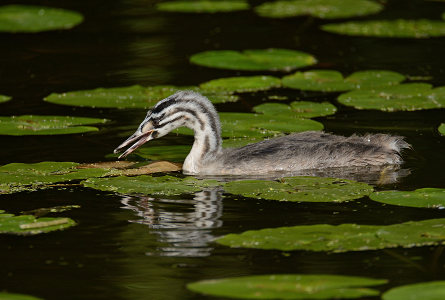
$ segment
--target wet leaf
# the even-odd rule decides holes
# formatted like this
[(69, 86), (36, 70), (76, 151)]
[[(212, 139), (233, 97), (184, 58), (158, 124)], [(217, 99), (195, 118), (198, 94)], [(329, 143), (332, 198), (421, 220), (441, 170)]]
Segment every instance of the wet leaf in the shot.
[(42, 298), (38, 298), (33, 296), (22, 294), (12, 293), (0, 292), (0, 299), (3, 300), (43, 300)]
[(284, 1), (267, 2), (255, 8), (256, 11), (260, 16), (272, 18), (284, 18), (308, 15), (323, 19), (332, 19), (354, 17), (367, 15), (377, 13), (383, 9), (382, 5), (372, 1), (362, 0), (290, 0)]
[(278, 103), (267, 103), (259, 105), (254, 107), (253, 110), (258, 113), (262, 113), (266, 115), (276, 115), (283, 116), (288, 115), (297, 118), (309, 118), (325, 116), (334, 114), (337, 110), (335, 106), (327, 102), (317, 103), (318, 102), (296, 101), (289, 105)]
[(352, 106), (358, 109), (376, 109), (384, 111), (412, 111), (416, 110), (441, 108), (445, 107), (445, 87), (438, 87), (433, 89), (430, 84), (422, 83), (409, 83), (386, 87), (377, 88), (370, 90), (359, 90), (353, 91), (343, 94), (338, 97), (338, 101), (343, 104), (348, 106)]
[(0, 103), (9, 101), (10, 99), (11, 101), (11, 97), (3, 95), (0, 95)]
[(406, 285), (393, 288), (383, 294), (382, 297), (383, 300), (441, 300), (445, 298), (445, 281), (432, 281), (430, 282), (425, 282), (413, 284)]
[(157, 9), (163, 11), (171, 12), (192, 13), (213, 13), (228, 12), (245, 10), (249, 9), (249, 5), (247, 1), (239, 0), (221, 0), (215, 1), (201, 0), (196, 1), (176, 1), (162, 2), (157, 4)]
[(0, 6), (0, 32), (38, 32), (52, 30), (70, 29), (83, 21), (83, 16), (76, 12), (63, 9), (40, 6), (20, 5), (8, 5), (4, 6)]
[(413, 207), (426, 208), (434, 208), (441, 209), (445, 208), (445, 189), (435, 188), (423, 188), (412, 191), (384, 191), (372, 193), (369, 197), (375, 201), (393, 205)]
[(192, 56), (190, 60), (192, 63), (203, 66), (224, 69), (238, 70), (255, 71), (289, 71), (293, 69), (309, 66), (315, 64), (316, 60), (312, 55), (299, 51), (284, 49), (259, 49), (255, 50), (245, 50), (242, 52), (227, 50), (201, 52)]
[(374, 190), (371, 186), (367, 184), (344, 179), (313, 177), (290, 177), (283, 178), (278, 181), (258, 180), (246, 180), (229, 182), (224, 185), (224, 190), (228, 193), (240, 195), (251, 198), (272, 200), (300, 202), (343, 202), (357, 199), (370, 194)]
[(283, 86), (296, 89), (312, 91), (334, 92), (341, 91), (346, 91), (356, 89), (369, 89), (384, 86), (397, 84), (403, 81), (406, 77), (401, 74), (396, 72), (381, 70), (369, 70), (356, 72), (345, 78), (343, 76), (340, 72), (332, 70), (311, 70), (313, 71), (301, 72), (297, 72), (289, 76), (285, 76), (282, 80)]
[(0, 234), (28, 235), (34, 235), (58, 230), (62, 230), (70, 227), (76, 225), (74, 221), (68, 218), (35, 218), (34, 216), (28, 215), (15, 216), (11, 214), (7, 214), (0, 210)]
[(60, 116), (47, 116), (26, 115), (22, 116), (0, 117), (0, 135), (12, 135), (16, 136), (29, 135), (48, 135), (69, 134), (82, 133), (94, 131), (98, 131), (98, 128), (91, 126), (84, 126), (82, 125), (99, 124), (107, 122), (107, 119), (88, 118), (82, 117)]
[(379, 291), (365, 287), (385, 284), (388, 280), (359, 277), (320, 274), (316, 275), (288, 274), (273, 274), (271, 275), (264, 275), (237, 277), (200, 281), (188, 284), (187, 289), (207, 295), (240, 299), (341, 299), (349, 299), (358, 298), (366, 296), (375, 296), (379, 295)]
[(421, 19), (419, 20), (406, 20), (400, 19), (398, 20), (388, 20), (366, 21), (357, 21), (323, 25), (322, 29), (329, 32), (354, 36), (388, 37), (389, 38), (425, 38), (445, 36), (445, 22), (441, 21)]
[(442, 133), (440, 134), (445, 135), (445, 123), (442, 123), (438, 128), (439, 133)]
[(407, 248), (441, 244), (445, 244), (445, 219), (433, 219), (429, 220), (389, 225), (369, 225), (343, 224), (335, 226), (326, 224), (273, 228), (258, 230), (247, 231), (240, 234), (230, 234), (217, 239), (217, 243), (232, 247), (239, 247), (265, 249), (273, 249), (285, 251), (298, 250), (338, 252), (374, 250), (388, 248), (402, 247)]
[(105, 178), (91, 178), (82, 182), (84, 186), (104, 191), (108, 191), (123, 194), (138, 194), (161, 195), (167, 196), (184, 194), (197, 192), (204, 188), (219, 185), (219, 182), (215, 180), (199, 180), (192, 177), (183, 178), (185, 179), (169, 176), (153, 177), (145, 175), (130, 177), (124, 176)]
[(238, 77), (222, 78), (209, 81), (204, 83), (200, 85), (200, 88), (204, 90), (209, 90), (222, 91), (230, 93), (254, 92), (256, 91), (267, 90), (272, 88), (276, 88), (281, 86), (281, 79), (271, 76), (250, 76), (248, 77)]

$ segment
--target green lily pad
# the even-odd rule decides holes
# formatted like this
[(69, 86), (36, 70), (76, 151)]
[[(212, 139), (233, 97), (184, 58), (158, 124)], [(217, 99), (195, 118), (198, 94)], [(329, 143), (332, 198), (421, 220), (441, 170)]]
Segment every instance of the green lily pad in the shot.
[(104, 191), (109, 191), (124, 194), (140, 194), (161, 195), (165, 196), (178, 195), (197, 192), (205, 188), (219, 185), (220, 183), (215, 180), (199, 180), (192, 177), (183, 178), (185, 179), (169, 176), (153, 177), (145, 175), (130, 177), (123, 176), (108, 178), (91, 178), (82, 182), (84, 186)]
[(271, 76), (250, 76), (248, 77), (238, 77), (222, 78), (209, 81), (204, 83), (200, 85), (200, 88), (204, 90), (209, 90), (222, 91), (232, 93), (252, 92), (271, 89), (272, 88), (276, 88), (281, 86), (281, 79)]
[[(180, 90), (186, 89), (200, 91), (195, 87), (156, 86), (148, 87), (144, 87), (137, 85), (132, 86), (112, 88), (99, 88), (91, 90), (74, 91), (63, 93), (53, 93), (43, 99), (45, 101), (62, 105), (66, 105), (86, 107), (117, 108), (142, 108), (147, 109), (152, 107), (159, 101), (175, 93)], [(209, 98), (214, 103), (234, 102), (238, 100), (238, 97), (224, 93), (215, 91), (208, 91), (203, 94)]]
[(407, 20), (399, 19), (397, 20), (360, 21), (357, 21), (323, 25), (321, 28), (326, 31), (334, 33), (355, 36), (386, 37), (389, 38), (425, 38), (445, 36), (445, 22), (442, 21), (422, 19), (418, 20)]
[(284, 251), (299, 250), (317, 251), (340, 252), (374, 250), (401, 247), (407, 248), (441, 244), (445, 244), (445, 219), (433, 219), (429, 220), (389, 225), (369, 225), (343, 224), (335, 226), (325, 224), (275, 228), (247, 231), (240, 234), (229, 234), (218, 239), (217, 242), (223, 245), (234, 247), (239, 247), (263, 249), (275, 249)]
[(288, 115), (296, 117), (305, 118), (309, 118), (325, 116), (334, 114), (338, 110), (335, 106), (330, 103), (326, 102), (319, 103), (315, 102), (301, 101), (295, 101), (289, 105), (278, 103), (267, 103), (259, 105), (254, 107), (253, 110), (258, 113), (262, 113), (266, 115), (276, 115), (283, 116)]
[(239, 0), (224, 0), (215, 1), (201, 0), (196, 1), (174, 1), (158, 3), (156, 7), (158, 10), (170, 12), (193, 13), (211, 13), (228, 12), (245, 10), (249, 9), (249, 5), (247, 1)]
[(354, 17), (367, 15), (377, 13), (383, 9), (382, 5), (372, 1), (362, 0), (291, 0), (289, 1), (285, 1), (267, 2), (255, 8), (258, 15), (271, 18), (284, 18), (308, 15), (323, 19), (332, 19)]
[(38, 298), (33, 296), (22, 294), (12, 293), (0, 292), (0, 299), (3, 300), (43, 300), (42, 298)]
[(412, 191), (384, 191), (372, 193), (369, 197), (375, 201), (393, 205), (413, 207), (426, 208), (436, 208), (441, 209), (445, 208), (445, 189), (435, 188), (423, 188)]
[(370, 194), (374, 190), (371, 186), (367, 184), (344, 179), (313, 177), (290, 177), (283, 178), (278, 181), (254, 180), (246, 180), (229, 182), (224, 185), (224, 190), (228, 193), (240, 195), (251, 198), (273, 200), (299, 202), (343, 202), (357, 199)]
[(284, 49), (258, 49), (256, 50), (245, 50), (242, 52), (227, 50), (201, 52), (194, 55), (190, 58), (190, 62), (203, 66), (223, 69), (253, 71), (289, 71), (298, 68), (309, 66), (315, 64), (316, 60), (312, 55), (299, 51)]
[(439, 133), (442, 133), (440, 134), (445, 135), (445, 123), (442, 123), (438, 128)]
[(53, 8), (41, 6), (19, 5), (7, 5), (0, 7), (0, 32), (39, 32), (52, 30), (69, 29), (77, 25), (83, 21), (83, 16), (76, 12), (63, 9)]
[(41, 116), (26, 115), (22, 116), (0, 117), (0, 135), (12, 135), (16, 136), (29, 135), (48, 135), (69, 134), (82, 133), (94, 131), (98, 131), (98, 127), (88, 126), (79, 126), (81, 125), (98, 124), (107, 122), (106, 119), (89, 118), (81, 117), (59, 116)]
[(431, 84), (421, 83), (409, 83), (392, 86), (377, 88), (370, 90), (356, 90), (343, 94), (338, 97), (338, 101), (343, 104), (348, 106), (352, 106), (357, 109), (376, 109), (384, 111), (410, 111), (426, 109), (435, 109), (445, 107), (445, 87), (432, 88)]
[(413, 284), (406, 285), (393, 288), (383, 294), (382, 297), (383, 300), (440, 300), (445, 299), (445, 281), (433, 281), (431, 282), (425, 282)]
[(368, 296), (376, 296), (380, 294), (379, 291), (364, 287), (379, 285), (387, 283), (386, 279), (375, 279), (371, 278), (333, 275), (324, 275), (280, 274), (274, 274), (270, 275), (265, 275), (225, 278), (221, 279), (200, 281), (188, 284), (187, 288), (192, 291), (212, 296), (233, 298), (238, 299), (338, 299), (350, 299)]
[(311, 91), (336, 92), (341, 91), (346, 91), (356, 89), (369, 89), (384, 86), (398, 84), (404, 80), (405, 80), (405, 76), (396, 72), (381, 70), (369, 70), (356, 72), (345, 78), (343, 76), (340, 72), (332, 70), (311, 70), (313, 71), (301, 72), (286, 76), (282, 79), (283, 86), (296, 89)]
[(11, 101), (11, 97), (3, 95), (0, 95), (0, 103), (9, 101), (10, 99)]
[(68, 218), (35, 218), (34, 216), (28, 215), (15, 216), (11, 214), (7, 214), (0, 210), (0, 234), (28, 235), (34, 235), (58, 230), (62, 230), (70, 227), (76, 225), (74, 221)]

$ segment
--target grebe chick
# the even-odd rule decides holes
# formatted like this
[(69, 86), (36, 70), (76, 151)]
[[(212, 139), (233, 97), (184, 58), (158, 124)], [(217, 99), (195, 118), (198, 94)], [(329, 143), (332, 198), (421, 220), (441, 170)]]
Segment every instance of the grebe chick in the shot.
[(148, 113), (134, 134), (115, 149), (114, 153), (122, 152), (124, 148), (133, 143), (119, 158), (127, 156), (147, 141), (164, 136), (174, 129), (184, 126), (194, 130), (194, 142), (191, 150), (183, 163), (183, 173), (188, 174), (219, 175), (229, 174), (233, 175), (262, 174), (277, 172), (292, 172), (301, 170), (340, 167), (382, 166), (403, 163), (399, 153), (402, 149), (411, 147), (401, 137), (382, 134), (344, 137), (316, 131), (297, 133), (270, 139), (238, 148), (222, 148), (221, 128), (218, 114), (213, 105), (207, 98), (195, 92), (189, 91), (180, 91), (157, 103)]

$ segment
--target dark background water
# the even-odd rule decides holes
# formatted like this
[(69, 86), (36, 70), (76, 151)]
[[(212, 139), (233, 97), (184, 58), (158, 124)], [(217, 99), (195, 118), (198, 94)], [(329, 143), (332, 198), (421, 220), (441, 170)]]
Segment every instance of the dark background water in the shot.
[[(47, 299), (207, 299), (186, 290), (185, 285), (195, 280), (254, 274), (287, 273), (358, 275), (390, 279), (390, 284), (380, 287), (382, 291), (397, 285), (445, 278), (445, 263), (442, 246), (333, 254), (298, 251), (287, 253), (269, 251), (225, 248), (212, 243), (212, 239), (223, 234), (267, 227), (327, 223), (393, 224), (406, 221), (445, 217), (445, 211), (396, 207), (373, 202), (366, 198), (346, 204), (301, 204), (245, 199), (223, 195), (222, 191), (201, 192), (187, 198), (126, 197), (77, 187), (0, 196), (0, 208), (12, 213), (50, 206), (76, 204), (82, 207), (60, 214), (75, 219), (79, 225), (66, 231), (31, 237), (0, 236), (0, 290), (30, 294)], [(320, 63), (313, 68), (332, 68), (346, 73), (367, 69), (388, 69), (412, 76), (431, 76), (430, 82), (437, 86), (445, 83), (445, 38), (420, 40), (347, 37), (322, 32), (317, 27), (327, 22), (307, 17), (278, 20), (261, 18), (250, 12), (210, 15), (162, 14), (154, 9), (154, 1), (133, 0), (99, 1), (26, 1), (28, 3), (73, 9), (84, 14), (85, 22), (72, 30), (29, 34), (0, 33), (0, 93), (13, 96), (13, 100), (0, 105), (0, 116), (28, 114), (101, 117), (113, 120), (98, 132), (80, 135), (23, 137), (0, 136), (0, 164), (15, 162), (64, 161), (89, 162), (101, 161), (123, 140), (119, 126), (136, 126), (146, 113), (142, 110), (95, 109), (54, 105), (41, 101), (48, 93), (100, 87), (167, 84), (192, 85), (216, 78), (257, 73), (237, 72), (203, 68), (188, 63), (188, 57), (197, 52), (214, 49), (285, 48), (306, 51), (316, 56)], [(327, 131), (339, 134), (386, 132), (406, 136), (414, 151), (406, 152), (406, 166), (412, 173), (396, 184), (380, 187), (410, 190), (422, 187), (445, 187), (445, 138), (437, 134), (437, 126), (445, 120), (444, 110), (392, 113), (356, 110), (338, 105), (335, 94), (309, 93), (289, 90), (283, 92), (295, 99), (332, 102), (340, 109), (336, 115), (320, 119)], [(389, 0), (383, 13), (367, 18), (423, 18), (438, 19), (445, 10), (445, 3), (413, 0), (407, 1)], [(260, 93), (233, 104), (218, 104), (219, 111), (248, 111), (266, 97)], [(166, 144), (192, 142), (192, 138), (172, 137), (164, 139)], [(18, 3), (5, 0), (1, 4)]]

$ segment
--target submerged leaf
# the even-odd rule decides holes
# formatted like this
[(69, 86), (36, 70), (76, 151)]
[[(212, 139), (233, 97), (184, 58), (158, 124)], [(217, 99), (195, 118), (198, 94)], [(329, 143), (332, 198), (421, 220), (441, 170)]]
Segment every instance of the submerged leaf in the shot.
[(332, 70), (311, 70), (313, 71), (301, 72), (297, 72), (282, 79), (283, 86), (296, 89), (312, 91), (334, 92), (341, 91), (346, 91), (356, 89), (369, 89), (384, 86), (394, 85), (401, 82), (406, 78), (402, 74), (395, 72), (383, 70), (369, 70), (356, 72), (345, 78), (343, 76), (340, 72)]
[(270, 275), (264, 275), (237, 277), (200, 281), (188, 284), (187, 288), (193, 291), (207, 295), (240, 299), (339, 299), (348, 299), (379, 295), (379, 291), (364, 287), (379, 285), (387, 283), (387, 280), (362, 277), (331, 275), (275, 274)]
[(338, 101), (343, 104), (348, 106), (352, 106), (358, 109), (376, 109), (384, 111), (412, 111), (416, 110), (441, 108), (445, 107), (445, 87), (438, 87), (433, 89), (430, 84), (422, 83), (409, 83), (386, 87), (377, 88), (369, 90), (359, 90), (353, 91), (343, 94), (338, 97)]
[(209, 81), (201, 84), (200, 88), (204, 90), (209, 90), (222, 91), (230, 93), (254, 92), (256, 91), (267, 90), (272, 88), (276, 88), (281, 86), (281, 79), (271, 76), (250, 76), (248, 77), (238, 77), (222, 78)]
[(376, 192), (372, 193), (369, 197), (375, 201), (393, 205), (413, 207), (426, 208), (436, 208), (441, 209), (445, 208), (445, 189), (435, 188), (424, 188), (413, 191), (386, 191)]
[(263, 249), (275, 249), (284, 251), (297, 250), (338, 252), (373, 250), (401, 247), (407, 248), (430, 245), (445, 244), (445, 219), (434, 219), (422, 221), (412, 222), (390, 225), (371, 225), (343, 224), (335, 226), (326, 224), (273, 228), (258, 230), (247, 231), (240, 234), (229, 234), (218, 239), (217, 242), (223, 245), (234, 247), (239, 247)]
[(0, 103), (9, 101), (10, 99), (11, 101), (11, 97), (3, 95), (0, 95)]
[(253, 110), (258, 113), (262, 113), (266, 115), (275, 115), (286, 116), (284, 115), (292, 116), (296, 118), (309, 118), (325, 116), (334, 114), (338, 110), (335, 106), (330, 103), (326, 102), (319, 103), (315, 102), (301, 101), (294, 101), (289, 105), (277, 103), (267, 103), (259, 105), (254, 107)]
[(106, 119), (89, 118), (83, 117), (59, 116), (45, 116), (23, 115), (25, 116), (0, 117), (0, 135), (12, 135), (16, 136), (27, 135), (48, 135), (69, 134), (82, 133), (94, 131), (98, 131), (98, 128), (90, 126), (79, 126), (82, 125), (98, 124), (107, 122)]
[(83, 16), (76, 12), (63, 9), (40, 6), (20, 5), (7, 5), (5, 6), (0, 6), (0, 32), (38, 32), (52, 30), (69, 29), (77, 25), (83, 21)]
[(42, 298), (38, 298), (33, 296), (22, 294), (12, 293), (0, 292), (0, 299), (3, 300), (43, 300)]
[(413, 284), (406, 285), (393, 288), (383, 294), (382, 297), (383, 300), (440, 300), (445, 299), (445, 281), (433, 281), (431, 282), (425, 282)]
[(445, 36), (445, 22), (441, 21), (420, 19), (422, 20), (406, 20), (401, 19), (397, 20), (388, 20), (366, 21), (357, 21), (323, 25), (322, 29), (329, 32), (354, 36), (367, 36), (378, 37), (401, 38), (425, 38)]
[(190, 61), (195, 64), (215, 68), (236, 70), (257, 71), (289, 71), (293, 69), (309, 66), (315, 64), (316, 60), (312, 55), (299, 51), (284, 49), (258, 49), (256, 50), (245, 50), (242, 52), (227, 50), (211, 51), (201, 52), (194, 55), (190, 58)]
[(193, 0), (191, 1), (176, 1), (162, 2), (157, 4), (156, 6), (158, 10), (170, 12), (193, 13), (211, 13), (228, 12), (245, 10), (249, 9), (249, 3), (245, 0), (220, 0), (216, 1), (200, 0)]
[(224, 185), (224, 189), (227, 193), (236, 194), (251, 198), (273, 200), (284, 201), (307, 202), (342, 202), (357, 199), (370, 194), (374, 190), (371, 186), (367, 184), (344, 179), (313, 177), (290, 177), (283, 178), (278, 181), (254, 180), (246, 180), (229, 182)]

